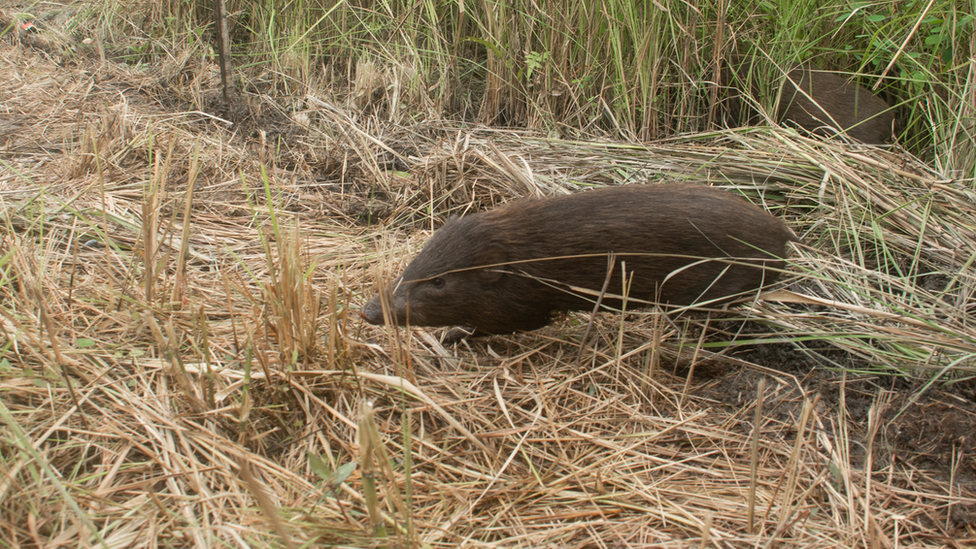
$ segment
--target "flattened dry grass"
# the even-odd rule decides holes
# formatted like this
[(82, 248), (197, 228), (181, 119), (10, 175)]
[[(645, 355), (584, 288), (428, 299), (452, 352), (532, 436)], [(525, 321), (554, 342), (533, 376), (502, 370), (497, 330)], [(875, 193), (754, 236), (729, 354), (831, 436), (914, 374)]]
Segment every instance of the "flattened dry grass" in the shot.
[[(949, 469), (924, 469), (886, 428), (894, 394), (884, 373), (959, 382), (974, 370), (973, 181), (952, 181), (899, 152), (814, 142), (781, 128), (700, 134), (655, 144), (563, 142), (515, 132), (456, 126), (385, 127), (378, 117), (352, 116), (326, 97), (308, 95), (306, 105), (322, 106), (302, 129), (278, 118), (265, 134), (236, 134), (217, 119), (160, 107), (164, 92), (136, 71), (109, 64), (86, 73), (60, 66), (27, 48), (0, 44), (4, 139), (0, 179), (2, 215), (0, 317), (5, 350), (0, 365), (0, 530), (12, 546), (337, 546), (648, 547), (962, 547), (973, 542), (973, 460), (961, 442)], [(801, 237), (781, 292), (721, 314), (570, 315), (540, 332), (463, 342), (449, 349), (432, 333), (365, 326), (355, 314), (383, 273), (395, 272), (444, 216), (527, 196), (577, 191), (589, 185), (691, 180), (730, 188), (784, 217)], [(846, 376), (826, 377), (820, 398), (802, 375), (750, 362), (749, 345), (796, 341), (808, 363), (851, 368)]]

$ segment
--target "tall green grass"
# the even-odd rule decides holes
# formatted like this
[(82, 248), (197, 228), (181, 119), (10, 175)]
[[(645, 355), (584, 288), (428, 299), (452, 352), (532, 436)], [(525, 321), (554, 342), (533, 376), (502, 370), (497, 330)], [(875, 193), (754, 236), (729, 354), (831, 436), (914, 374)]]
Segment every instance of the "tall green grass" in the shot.
[[(850, 74), (898, 107), (901, 145), (961, 177), (976, 176), (976, 161), (971, 145), (976, 106), (972, 66), (975, 2), (955, 0), (896, 0), (876, 2), (841, 0), (686, 1), (588, 0), (481, 0), (404, 2), (400, 1), (269, 0), (254, 2), (229, 1), (233, 24), (234, 61), (245, 81), (259, 74), (274, 74), (275, 94), (297, 94), (313, 83), (336, 90), (351, 89), (362, 61), (369, 60), (383, 68), (376, 100), (396, 102), (396, 114), (403, 119), (447, 118), (512, 127), (536, 128), (557, 135), (606, 135), (646, 141), (709, 128), (714, 100), (715, 62), (723, 55), (734, 53), (761, 57), (784, 69), (801, 62)], [(147, 0), (131, 5), (132, 11), (152, 16), (135, 19), (118, 15), (110, 20), (145, 26), (154, 37), (207, 36), (213, 31), (210, 0), (176, 3)], [(776, 74), (763, 75), (756, 102), (768, 109), (775, 105), (778, 90)], [(118, 12), (117, 4), (105, 2), (103, 11)]]

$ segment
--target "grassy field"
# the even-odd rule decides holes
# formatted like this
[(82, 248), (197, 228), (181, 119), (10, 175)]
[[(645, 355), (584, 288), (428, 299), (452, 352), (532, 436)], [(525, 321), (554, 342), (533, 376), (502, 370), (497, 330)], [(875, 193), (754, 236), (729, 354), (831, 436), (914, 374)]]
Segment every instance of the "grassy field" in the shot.
[[(0, 547), (873, 547), (976, 547), (976, 191), (973, 3), (669, 2), (437, 3), (228, 3), (237, 95), (223, 104), (210, 3), (0, 4), (0, 414)], [(719, 310), (570, 313), (539, 331), (443, 343), (444, 331), (370, 326), (359, 318), (359, 307), (400, 271), (449, 215), (484, 210), (517, 198), (581, 192), (592, 186), (677, 182), (713, 185), (741, 195), (785, 220), (798, 236), (780, 284), (759, 298)], [(775, 113), (783, 72), (801, 61), (854, 78), (893, 105), (899, 122), (893, 145), (875, 147), (815, 138), (776, 124), (725, 129), (719, 125), (719, 59), (735, 54), (763, 59), (751, 104)]]

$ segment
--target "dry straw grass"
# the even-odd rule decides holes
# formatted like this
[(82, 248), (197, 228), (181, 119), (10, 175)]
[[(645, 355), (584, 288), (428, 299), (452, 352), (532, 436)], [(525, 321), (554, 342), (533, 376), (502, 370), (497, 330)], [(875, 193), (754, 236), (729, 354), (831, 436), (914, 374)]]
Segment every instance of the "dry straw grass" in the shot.
[[(0, 185), (2, 216), (0, 311), (5, 350), (0, 366), (0, 531), (8, 546), (213, 547), (217, 546), (754, 547), (962, 547), (974, 544), (973, 461), (962, 440), (947, 470), (898, 451), (901, 441), (887, 427), (896, 395), (879, 372), (932, 370), (932, 382), (972, 375), (976, 342), (973, 319), (974, 199), (973, 182), (952, 181), (904, 154), (813, 141), (784, 130), (719, 132), (648, 145), (554, 141), (515, 132), (453, 126), (385, 127), (382, 119), (344, 110), (340, 100), (308, 94), (299, 124), (277, 113), (274, 101), (253, 96), (253, 135), (192, 109), (166, 108), (172, 99), (154, 76), (114, 65), (77, 67), (23, 45), (0, 44), (3, 143)], [(604, 315), (572, 315), (537, 333), (468, 341), (446, 349), (433, 333), (364, 326), (355, 313), (384, 274), (395, 271), (445, 214), (481, 208), (520, 196), (572, 192), (588, 186), (647, 181), (689, 180), (727, 187), (787, 218), (802, 239), (782, 292), (724, 313)], [(811, 372), (811, 380), (752, 363), (748, 343), (806, 342), (804, 364), (851, 367), (849, 375)], [(212, 90), (215, 73), (193, 74)]]

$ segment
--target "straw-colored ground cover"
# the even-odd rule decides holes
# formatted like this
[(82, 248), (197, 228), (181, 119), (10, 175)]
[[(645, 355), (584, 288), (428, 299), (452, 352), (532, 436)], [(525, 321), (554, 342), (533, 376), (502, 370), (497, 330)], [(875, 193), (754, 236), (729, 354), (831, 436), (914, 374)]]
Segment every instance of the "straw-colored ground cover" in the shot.
[[(726, 131), (649, 144), (567, 142), (529, 133), (456, 125), (397, 127), (312, 91), (290, 103), (252, 93), (239, 125), (179, 105), (179, 86), (217, 90), (212, 67), (166, 65), (147, 70), (82, 59), (69, 61), (31, 41), (0, 43), (0, 319), (4, 352), (0, 362), (0, 535), (5, 547), (485, 546), (506, 547), (961, 547), (976, 545), (975, 385), (976, 195), (973, 182), (951, 180), (904, 153), (818, 142), (781, 129)], [(573, 192), (587, 186), (676, 180), (708, 183), (742, 193), (787, 220), (801, 238), (779, 292), (720, 313), (568, 315), (540, 332), (440, 344), (437, 330), (405, 332), (364, 325), (357, 309), (415, 251), (444, 216), (525, 196)]]

